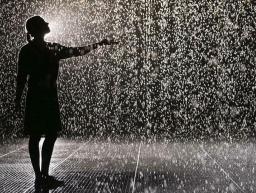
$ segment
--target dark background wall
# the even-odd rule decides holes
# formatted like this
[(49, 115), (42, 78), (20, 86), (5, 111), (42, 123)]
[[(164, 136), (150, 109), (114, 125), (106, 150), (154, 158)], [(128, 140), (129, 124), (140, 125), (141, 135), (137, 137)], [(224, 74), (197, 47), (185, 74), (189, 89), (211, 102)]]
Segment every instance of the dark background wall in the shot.
[(59, 99), (61, 107), (61, 114), (64, 127), (63, 136), (118, 136), (172, 137), (189, 139), (214, 137), (227, 139), (232, 138), (246, 138), (254, 135), (255, 127), (255, 85), (255, 18), (256, 8), (252, 1), (233, 1), (211, 0), (196, 1), (182, 0), (171, 1), (157, 0), (140, 1), (132, 0), (87, 0), (37, 1), (19, 0), (6, 1), (0, 0), (0, 21), (1, 25), (0, 34), (0, 78), (1, 82), (0, 89), (0, 138), (4, 139), (22, 135), (22, 117), (12, 113), (15, 90), (16, 63), (19, 50), (26, 42), (24, 24), (27, 18), (34, 15), (41, 15), (50, 23), (51, 33), (46, 37), (47, 41), (57, 42), (67, 46), (81, 46), (96, 42), (106, 37), (119, 39), (120, 45), (101, 48), (82, 57), (73, 58), (61, 61), (61, 65), (59, 77)]

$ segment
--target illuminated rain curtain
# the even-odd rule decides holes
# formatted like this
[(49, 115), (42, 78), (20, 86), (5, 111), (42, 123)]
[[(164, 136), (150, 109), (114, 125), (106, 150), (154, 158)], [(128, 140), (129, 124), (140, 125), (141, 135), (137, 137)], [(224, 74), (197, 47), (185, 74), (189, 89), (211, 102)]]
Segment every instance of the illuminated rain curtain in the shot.
[(50, 24), (52, 31), (46, 39), (50, 41), (57, 42), (67, 46), (79, 46), (97, 42), (105, 37), (118, 39), (121, 43), (116, 46), (101, 48), (85, 56), (61, 61), (61, 67), (59, 77), (59, 97), (64, 128), (63, 135), (72, 136), (113, 136), (156, 137), (201, 138), (207, 137), (238, 138), (254, 135), (255, 125), (255, 18), (255, 2), (247, 0), (234, 1), (210, 0), (196, 1), (182, 0), (178, 1), (154, 0), (115, 0), (107, 1), (99, 0), (69, 1), (1, 1), (1, 53), (0, 57), (1, 73), (1, 125), (2, 137), (15, 136), (21, 132), (22, 118), (15, 118), (11, 113), (11, 105), (14, 95), (16, 60), (20, 47), (26, 43), (23, 24), (28, 17), (37, 14), (42, 15)]

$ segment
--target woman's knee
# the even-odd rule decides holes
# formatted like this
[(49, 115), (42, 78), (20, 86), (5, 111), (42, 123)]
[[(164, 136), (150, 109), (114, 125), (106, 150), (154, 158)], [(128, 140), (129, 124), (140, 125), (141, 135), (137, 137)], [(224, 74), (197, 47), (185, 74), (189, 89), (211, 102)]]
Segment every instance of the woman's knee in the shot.
[(56, 139), (57, 139), (57, 135), (46, 135), (45, 138), (45, 142), (54, 143), (55, 143)]
[(39, 143), (41, 138), (41, 136), (39, 135), (31, 135), (30, 134), (29, 143), (34, 143), (32, 144), (36, 143)]

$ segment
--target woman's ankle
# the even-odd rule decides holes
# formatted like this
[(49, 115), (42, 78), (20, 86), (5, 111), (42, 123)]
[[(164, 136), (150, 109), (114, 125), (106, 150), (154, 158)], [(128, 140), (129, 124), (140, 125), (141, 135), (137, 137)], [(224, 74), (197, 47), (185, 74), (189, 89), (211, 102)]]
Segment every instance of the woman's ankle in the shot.
[(45, 178), (49, 176), (49, 174), (46, 174), (42, 173), (41, 176)]
[(42, 177), (42, 175), (43, 174), (39, 173), (35, 175), (35, 178), (38, 179)]

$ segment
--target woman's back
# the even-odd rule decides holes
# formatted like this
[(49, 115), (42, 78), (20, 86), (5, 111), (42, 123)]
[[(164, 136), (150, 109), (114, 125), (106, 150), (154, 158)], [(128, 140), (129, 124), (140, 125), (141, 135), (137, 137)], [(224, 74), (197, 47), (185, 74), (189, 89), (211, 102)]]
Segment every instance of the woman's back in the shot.
[(39, 88), (39, 87), (47, 89), (48, 88), (55, 88), (58, 74), (59, 64), (59, 54), (61, 46), (58, 44), (49, 43), (45, 42), (40, 44), (32, 41), (21, 48), (19, 60), (19, 66), (20, 70), (24, 71), (24, 74), (28, 75), (29, 79), (28, 80), (29, 88), (31, 88), (35, 87)]

